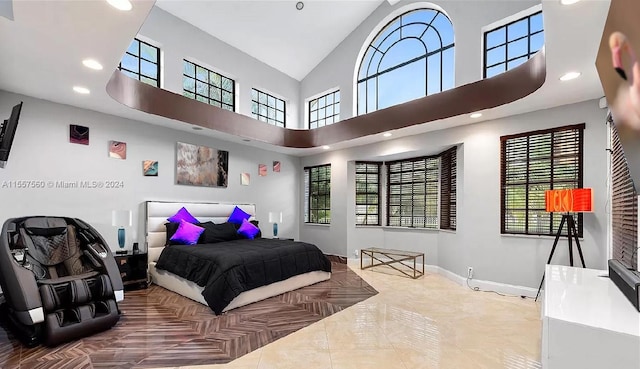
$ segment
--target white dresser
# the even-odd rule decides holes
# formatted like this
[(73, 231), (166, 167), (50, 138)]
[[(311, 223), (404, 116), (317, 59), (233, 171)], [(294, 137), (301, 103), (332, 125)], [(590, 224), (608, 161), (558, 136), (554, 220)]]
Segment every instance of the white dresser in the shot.
[(640, 369), (640, 314), (608, 277), (608, 271), (579, 268), (547, 264), (546, 269), (542, 315), (543, 322), (542, 341), (542, 369)]

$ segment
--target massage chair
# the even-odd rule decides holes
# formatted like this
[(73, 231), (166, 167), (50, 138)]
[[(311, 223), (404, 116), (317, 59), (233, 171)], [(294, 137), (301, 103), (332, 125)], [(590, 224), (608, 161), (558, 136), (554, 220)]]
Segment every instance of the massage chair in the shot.
[(42, 343), (53, 346), (81, 337), (90, 335), (110, 328), (116, 324), (120, 316), (117, 303), (124, 298), (122, 280), (115, 260), (106, 242), (94, 228), (79, 219), (60, 217), (34, 216), (9, 219), (3, 225), (0, 242), (0, 283), (5, 301), (3, 308), (9, 326), (18, 338), (26, 345), (32, 347)]

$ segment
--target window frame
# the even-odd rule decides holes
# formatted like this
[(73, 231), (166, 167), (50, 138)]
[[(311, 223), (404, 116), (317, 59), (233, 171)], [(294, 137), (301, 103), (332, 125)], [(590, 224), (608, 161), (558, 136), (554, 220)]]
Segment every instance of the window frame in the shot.
[[(305, 218), (305, 224), (331, 224), (331, 163), (319, 165), (304, 167), (305, 177), (305, 183), (308, 177), (308, 182), (305, 191), (305, 207), (306, 211)], [(323, 182), (328, 184), (328, 194), (316, 195), (317, 196), (324, 196), (324, 207), (312, 207), (313, 201), (312, 187), (314, 182), (319, 184)], [(312, 180), (313, 174), (313, 170), (318, 170), (321, 168), (328, 168), (328, 178), (324, 180), (319, 180), (314, 181)], [(328, 212), (329, 216), (327, 222), (321, 222), (317, 221), (319, 219), (318, 215), (316, 214), (316, 222), (312, 220), (312, 214), (314, 210), (318, 212), (323, 211)], [(327, 196), (328, 198), (328, 206), (327, 203)], [(319, 201), (315, 202), (319, 204)]]
[[(236, 82), (235, 80), (195, 62), (187, 59), (183, 59), (183, 96), (223, 109), (235, 112), (236, 106)], [(201, 95), (196, 91), (198, 90), (197, 85), (198, 82), (204, 83), (207, 87), (208, 96)], [(192, 79), (194, 82), (194, 91), (192, 92), (184, 89), (185, 79)], [(197, 68), (204, 69), (207, 73), (207, 81), (204, 81), (198, 78)], [(185, 69), (185, 64), (192, 64), (194, 67), (194, 76), (192, 77), (187, 75)], [(222, 101), (223, 92), (231, 93), (232, 97), (232, 103), (228, 104)], [(212, 73), (220, 77), (220, 87), (215, 86), (211, 81), (211, 75)], [(232, 92), (223, 87), (223, 79), (231, 80), (232, 86)], [(211, 98), (211, 93), (212, 89), (220, 90), (220, 100), (216, 100), (215, 98)], [(198, 100), (198, 96), (207, 99), (207, 101)], [(194, 97), (187, 96), (187, 93), (193, 94)], [(224, 107), (225, 106), (230, 106), (231, 110)], [(213, 103), (219, 103), (219, 106)]]
[[(407, 10), (392, 18), (382, 27), (379, 30), (366, 47), (363, 48), (355, 74), (354, 97), (355, 95), (355, 116), (367, 114), (379, 110), (379, 87), (378, 78), (382, 75), (416, 62), (425, 59), (425, 68), (424, 93), (423, 97), (436, 94), (445, 91), (443, 84), (443, 54), (451, 48), (453, 55), (452, 74), (453, 86), (450, 88), (455, 88), (455, 29), (453, 23), (447, 14), (441, 9), (437, 7), (430, 8), (426, 7), (407, 8)], [(435, 15), (428, 23), (423, 35), (431, 26), (440, 13), (450, 22), (454, 40), (451, 44), (444, 46), (440, 34), (444, 30), (439, 30), (434, 27), (440, 39), (441, 44), (439, 49), (429, 51), (425, 44), (425, 53), (422, 55), (403, 62), (397, 65), (388, 68), (383, 71), (376, 70), (373, 74), (369, 75), (368, 71), (365, 77), (360, 78), (361, 71), (366, 61), (370, 64), (373, 59), (366, 59), (369, 53), (369, 49), (372, 48), (379, 51), (374, 45), (380, 36), (387, 32), (389, 26), (398, 22), (397, 28), (390, 32), (385, 38), (387, 38), (397, 30), (416, 23), (415, 21), (406, 25), (402, 24), (402, 17), (414, 12), (423, 11), (423, 10), (434, 11)], [(429, 86), (428, 82), (429, 70), (429, 57), (440, 53), (440, 79), (440, 87), (439, 91), (429, 94)], [(375, 78), (375, 108), (369, 110), (368, 81)], [(365, 81), (365, 96), (364, 98), (365, 106), (361, 113), (360, 98), (360, 90), (359, 85)], [(384, 52), (380, 51), (383, 55), (379, 62), (383, 59), (385, 53), (391, 49), (392, 46)], [(402, 37), (396, 43), (408, 38)], [(408, 100), (403, 102), (404, 103), (412, 100)], [(368, 69), (370, 65), (365, 66)]]
[[(308, 110), (308, 129), (315, 129), (336, 123), (340, 120), (341, 96), (340, 89), (337, 89), (322, 95), (309, 99), (307, 104)], [(325, 121), (325, 123), (321, 125), (317, 124), (320, 120), (319, 115), (320, 109), (325, 109), (329, 107), (330, 105), (333, 109), (333, 114), (329, 117), (333, 118), (333, 123), (326, 123), (327, 116), (321, 119)], [(322, 108), (318, 105), (320, 105), (320, 99), (325, 99), (331, 95), (334, 101), (330, 104), (325, 104)], [(312, 120), (312, 112), (317, 112), (315, 120)], [(314, 101), (316, 102), (316, 108), (313, 110), (311, 106)], [(312, 128), (313, 122), (316, 122), (316, 126)], [(338, 113), (336, 113), (336, 106), (338, 106)], [(338, 96), (338, 101), (336, 101), (336, 96)]]
[[(137, 59), (138, 63), (138, 72), (133, 71), (122, 67), (122, 57), (118, 65), (118, 70), (126, 72), (124, 73), (131, 77), (129, 74), (133, 74), (137, 76), (136, 79), (146, 84), (146, 82), (142, 81), (142, 76), (150, 80), (156, 80), (156, 87), (161, 88), (161, 56), (160, 47), (154, 45), (148, 42), (144, 41), (135, 36), (134, 41), (138, 41), (138, 55), (135, 55), (128, 52), (128, 47), (124, 55), (128, 55)], [(143, 74), (141, 68), (142, 60), (156, 65), (157, 80), (148, 76)], [(142, 43), (157, 50), (156, 53), (157, 62), (154, 62), (148, 59), (142, 57), (141, 49), (142, 49)]]
[[(356, 208), (355, 213), (356, 219), (355, 224), (359, 226), (380, 226), (382, 223), (382, 207), (380, 203), (381, 198), (382, 174), (382, 168), (383, 164), (382, 162), (368, 161), (356, 161), (355, 166), (355, 204)], [(366, 174), (364, 175), (373, 174), (368, 171), (360, 172), (358, 170), (358, 165), (377, 165), (377, 179), (375, 184), (377, 185), (377, 192), (371, 192), (367, 191), (361, 192), (358, 191), (358, 180), (357, 178), (358, 174)], [(366, 220), (369, 215), (377, 215), (377, 223), (358, 223), (358, 215), (364, 215)], [(358, 213), (358, 205), (371, 206), (377, 206), (377, 213), (369, 213), (368, 210), (364, 213)], [(358, 204), (358, 195), (365, 195), (367, 199), (364, 204)], [(369, 195), (377, 195), (377, 202), (373, 203), (369, 203), (368, 200)], [(369, 185), (368, 179), (364, 181), (365, 185)]]
[[(387, 178), (386, 187), (386, 225), (392, 227), (400, 227), (439, 230), (440, 186), (440, 159), (439, 155), (432, 155), (385, 162), (385, 166)], [(401, 210), (403, 205), (391, 205), (391, 198), (392, 194), (391, 187), (392, 186), (391, 179), (392, 174), (398, 173), (391, 170), (391, 166), (395, 164), (410, 162), (414, 163), (425, 160), (425, 193), (424, 218), (423, 226), (418, 226), (414, 225), (414, 203), (412, 199), (411, 212), (411, 226), (402, 225), (402, 218), (407, 216), (402, 214), (402, 209), (400, 215), (391, 216), (391, 206), (400, 206)], [(436, 200), (435, 215), (428, 216), (428, 210), (434, 210), (427, 208), (427, 199), (428, 199), (426, 187), (429, 182), (435, 182), (427, 180), (428, 160), (437, 160), (438, 162), (435, 176), (437, 188), (434, 192)], [(427, 226), (427, 218), (434, 217), (436, 223), (432, 226)], [(399, 225), (392, 225), (391, 217), (399, 217), (400, 221)], [(400, 186), (410, 184), (414, 181), (397, 184)], [(413, 188), (412, 187), (411, 196), (413, 200)], [(416, 172), (414, 170), (406, 172)], [(401, 170), (399, 173), (405, 172)], [(403, 202), (400, 199), (400, 204)]]
[[(540, 14), (544, 17), (541, 7), (536, 7), (529, 10), (526, 10), (527, 14), (518, 17), (514, 20), (504, 24), (499, 25), (483, 31), (483, 68), (482, 66), (483, 79), (487, 79), (487, 73), (488, 69), (503, 64), (505, 65), (505, 70), (495, 75), (498, 75), (512, 69), (508, 68), (509, 63), (515, 60), (525, 57), (529, 60), (532, 56), (536, 54), (540, 49), (532, 52), (531, 47), (531, 37), (541, 33), (544, 35), (545, 30), (543, 25), (541, 29), (532, 33), (531, 30), (531, 19), (539, 14)], [(527, 34), (513, 40), (509, 41), (508, 27), (525, 19), (527, 19)], [(509, 45), (524, 39), (527, 39), (527, 53), (510, 59), (508, 58)], [(505, 42), (495, 45), (490, 48), (487, 48), (487, 38), (488, 34), (504, 28), (505, 30)], [(487, 58), (489, 51), (505, 46), (504, 59), (497, 63), (490, 65), (487, 64)]]
[[(549, 232), (545, 233), (529, 232), (529, 214), (531, 210), (529, 203), (529, 189), (532, 184), (530, 181), (530, 139), (527, 139), (526, 160), (526, 179), (524, 183), (513, 184), (507, 185), (506, 169), (506, 146), (508, 140), (541, 135), (551, 134), (551, 148), (550, 155), (551, 165), (549, 169), (551, 173), (549, 183), (550, 189), (554, 189), (554, 185), (569, 182), (569, 180), (554, 181), (554, 159), (563, 156), (554, 152), (553, 147), (553, 136), (555, 133), (576, 130), (578, 138), (578, 169), (577, 188), (582, 188), (584, 181), (584, 132), (586, 124), (578, 124), (563, 126), (540, 130), (526, 132), (510, 135), (500, 136), (500, 207), (501, 211), (500, 218), (500, 231), (501, 235), (520, 235), (553, 236), (557, 235), (558, 229), (554, 229), (555, 218), (561, 218), (562, 214), (550, 213), (549, 222)], [(506, 193), (507, 186), (525, 186), (524, 210), (525, 214), (524, 232), (520, 232), (508, 231), (505, 219), (507, 211), (506, 204)], [(583, 237), (583, 213), (575, 213), (577, 231), (579, 237)], [(536, 181), (533, 185), (544, 183), (541, 181)], [(563, 233), (566, 234), (566, 227)], [(565, 155), (564, 157), (574, 157)], [(520, 212), (524, 209), (518, 209)]]
[[(253, 87), (251, 91), (251, 109), (253, 108), (253, 102), (257, 104), (256, 114), (251, 110), (251, 115), (253, 118), (265, 123), (273, 125), (284, 128), (286, 128), (286, 123), (287, 117), (286, 113), (287, 107), (287, 101), (257, 88)], [(269, 108), (268, 101), (269, 97), (275, 99), (274, 107), (275, 113), (274, 115), (276, 118), (269, 118), (268, 115)], [(266, 95), (267, 100), (267, 104), (260, 103), (260, 94)], [(267, 116), (260, 114), (260, 107), (263, 106), (267, 109)], [(278, 111), (283, 113), (283, 120), (281, 121), (277, 120), (277, 115)], [(282, 102), (283, 108), (282, 110), (277, 108), (278, 101)], [(256, 91), (256, 98), (254, 101), (253, 95), (253, 91)], [(270, 123), (269, 120), (275, 121), (277, 123)], [(267, 120), (261, 120), (260, 117), (263, 117)]]

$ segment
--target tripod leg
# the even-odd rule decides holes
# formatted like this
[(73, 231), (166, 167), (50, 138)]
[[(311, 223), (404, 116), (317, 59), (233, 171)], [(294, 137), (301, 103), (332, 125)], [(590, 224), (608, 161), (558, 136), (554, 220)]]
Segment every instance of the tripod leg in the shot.
[(570, 262), (570, 266), (574, 267), (573, 254), (573, 250), (572, 252), (573, 247), (572, 242), (572, 231), (573, 227), (571, 226), (573, 221), (573, 216), (568, 214), (563, 216), (564, 219), (566, 216), (568, 228), (567, 234), (568, 240), (568, 249)]
[[(562, 219), (551, 250), (548, 260), (546, 264), (550, 264), (551, 261), (562, 232), (563, 227), (566, 221), (566, 219), (564, 215), (563, 215)], [(545, 278), (545, 275), (543, 271), (543, 275), (535, 300), (536, 302), (538, 298)]]
[(583, 254), (579, 240), (577, 229), (574, 219), (572, 217), (571, 222), (571, 226), (573, 230), (573, 236), (574, 236), (579, 255), (581, 262), (583, 268), (587, 268), (586, 267), (584, 259)]

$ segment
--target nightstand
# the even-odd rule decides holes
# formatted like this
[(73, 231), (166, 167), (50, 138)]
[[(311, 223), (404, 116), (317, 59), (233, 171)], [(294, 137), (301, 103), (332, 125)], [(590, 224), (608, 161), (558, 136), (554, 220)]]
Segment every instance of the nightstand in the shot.
[(271, 239), (286, 240), (291, 241), (295, 241), (294, 238), (290, 238), (276, 237), (267, 237)]
[(114, 255), (118, 268), (119, 268), (125, 290), (136, 290), (148, 287), (147, 278), (148, 256), (146, 252), (132, 253), (131, 251), (126, 254), (118, 254)]

